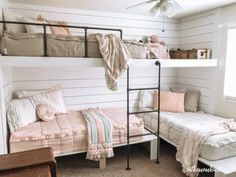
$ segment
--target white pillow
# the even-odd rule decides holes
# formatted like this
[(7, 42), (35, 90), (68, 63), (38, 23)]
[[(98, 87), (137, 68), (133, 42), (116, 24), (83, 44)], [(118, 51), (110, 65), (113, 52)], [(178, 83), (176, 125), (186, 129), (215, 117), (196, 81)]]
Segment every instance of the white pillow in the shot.
[(30, 91), (18, 90), (20, 91), (15, 91), (14, 94), (15, 98), (20, 99), (24, 98), (28, 98), (36, 94), (38, 94), (42, 92), (40, 91)]
[[(3, 19), (6, 21), (12, 21), (23, 22), (23, 16), (21, 15), (19, 15), (10, 11), (11, 10), (3, 9)], [(19, 24), (7, 24), (6, 22), (6, 31), (16, 33), (25, 33), (26, 31), (25, 25)]]
[(11, 134), (13, 132), (14, 132), (19, 129), (36, 121), (37, 121), (37, 117), (36, 114), (35, 109), (32, 103), (29, 99), (16, 99), (9, 102), (9, 103), (7, 107), (7, 118)]
[(55, 90), (60, 89), (61, 89), (61, 86), (59, 85), (55, 85), (50, 88), (46, 89), (45, 89), (41, 91), (27, 90), (19, 90), (14, 92), (14, 95), (17, 99), (28, 98), (34, 95), (46, 92)]
[(45, 104), (51, 106), (54, 110), (55, 108), (56, 114), (67, 113), (63, 98), (61, 90), (62, 89), (58, 86), (54, 86), (56, 87), (51, 88), (44, 92), (41, 92), (30, 97), (29, 98), (32, 102), (34, 106), (34, 107), (36, 111), (36, 106), (39, 104)]
[(154, 92), (153, 90), (151, 91), (140, 91), (139, 93), (140, 97), (139, 106), (139, 110), (143, 110), (143, 108), (153, 108), (153, 98)]
[[(43, 26), (37, 25), (25, 25), (25, 26), (27, 33), (44, 33), (44, 29)], [(47, 22), (45, 21), (41, 21), (27, 17), (24, 17), (23, 20), (23, 22), (30, 23), (36, 23), (47, 24)], [(51, 28), (50, 30), (49, 26), (46, 27), (46, 32), (47, 34), (51, 34)]]

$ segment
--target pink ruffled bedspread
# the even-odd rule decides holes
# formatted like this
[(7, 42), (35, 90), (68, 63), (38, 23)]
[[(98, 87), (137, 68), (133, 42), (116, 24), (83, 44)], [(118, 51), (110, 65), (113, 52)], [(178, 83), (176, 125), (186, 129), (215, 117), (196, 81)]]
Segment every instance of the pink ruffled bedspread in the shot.
[[(82, 151), (87, 151), (87, 128), (86, 123), (84, 117), (80, 111), (73, 111), (63, 115), (58, 115), (54, 120), (46, 122), (40, 121), (31, 124), (27, 126), (22, 128), (16, 132), (12, 133), (10, 140), (10, 151), (15, 152), (33, 149), (44, 147), (52, 147), (56, 155), (73, 152)], [(106, 108), (108, 109), (103, 109), (107, 116), (108, 116), (113, 128), (112, 131), (112, 144), (115, 145), (122, 144), (126, 143), (126, 110), (119, 108)], [(130, 116), (130, 135), (140, 134), (144, 132), (144, 126), (143, 121), (135, 116)], [(135, 138), (131, 141), (136, 141), (142, 138)]]

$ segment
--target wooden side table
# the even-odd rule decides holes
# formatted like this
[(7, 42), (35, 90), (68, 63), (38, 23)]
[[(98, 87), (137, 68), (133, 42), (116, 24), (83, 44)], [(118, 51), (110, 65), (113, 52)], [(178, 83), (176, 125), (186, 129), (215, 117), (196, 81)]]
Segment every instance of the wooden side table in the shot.
[(0, 177), (31, 177), (38, 177), (36, 176), (45, 177), (57, 177), (56, 166), (56, 162), (51, 148), (42, 148), (40, 149), (32, 150), (28, 151), (9, 154), (3, 155), (0, 156)]

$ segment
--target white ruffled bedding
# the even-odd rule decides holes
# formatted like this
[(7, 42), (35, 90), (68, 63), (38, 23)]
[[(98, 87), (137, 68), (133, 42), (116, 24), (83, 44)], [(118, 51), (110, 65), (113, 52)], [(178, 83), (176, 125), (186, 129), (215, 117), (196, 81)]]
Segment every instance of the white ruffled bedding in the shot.
[[(225, 119), (220, 117), (215, 116), (201, 112), (192, 113), (192, 112), (179, 113), (161, 112), (160, 123), (160, 134), (164, 137), (172, 142), (177, 145), (181, 134), (185, 126), (192, 126), (194, 125), (201, 126), (205, 124), (220, 123), (225, 121)], [(229, 132), (227, 133), (210, 136), (204, 144), (200, 156), (209, 160), (217, 160), (226, 158), (231, 157), (236, 155), (236, 132)], [(145, 126), (155, 131), (156, 127), (157, 113), (152, 113), (150, 114), (145, 114), (143, 117)]]

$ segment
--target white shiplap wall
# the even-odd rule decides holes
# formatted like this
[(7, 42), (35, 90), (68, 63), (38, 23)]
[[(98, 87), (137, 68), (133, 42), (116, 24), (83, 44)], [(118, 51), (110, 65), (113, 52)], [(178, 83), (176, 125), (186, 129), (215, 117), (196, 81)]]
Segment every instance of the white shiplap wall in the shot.
[(209, 11), (208, 11), (197, 14), (180, 19), (179, 26), (179, 36), (180, 48), (186, 49), (199, 48), (208, 48), (212, 49), (213, 47), (213, 43), (215, 31), (215, 25), (217, 14), (216, 10), (211, 10)]
[[(212, 49), (215, 47), (214, 43), (214, 39), (216, 35), (217, 14), (217, 10), (211, 10), (183, 18), (179, 20), (170, 19), (166, 19), (165, 32), (161, 32), (162, 28), (162, 18), (154, 19), (150, 17), (135, 15), (122, 14), (76, 10), (39, 6), (15, 4), (10, 3), (8, 8), (16, 13), (35, 17), (40, 14), (51, 20), (64, 20), (68, 22), (72, 25), (80, 25), (113, 28), (122, 28), (125, 39), (140, 39), (142, 36), (156, 34), (160, 37), (160, 40), (164, 40), (168, 47), (179, 47), (184, 49), (199, 48), (208, 48)], [(110, 105), (124, 105), (126, 97), (125, 94), (125, 76), (121, 78), (121, 85), (120, 90), (114, 93), (107, 91), (104, 79), (104, 72), (102, 68), (85, 68), (74, 71), (69, 68), (48, 70), (43, 68), (33, 69), (20, 68), (22, 69), (14, 69), (13, 76), (14, 89), (39, 89), (47, 88), (56, 83), (61, 83), (64, 90), (65, 101), (68, 107), (73, 109), (99, 105), (103, 106)], [(168, 69), (165, 73), (171, 77), (163, 76), (162, 81), (170, 85), (177, 84), (202, 91), (201, 101), (201, 108), (206, 111), (211, 112), (213, 107), (211, 103), (214, 83), (215, 69), (198, 69)], [(155, 75), (147, 69), (136, 70), (134, 74), (141, 73), (145, 75), (138, 78), (134, 78), (135, 85), (140, 87), (142, 80), (146, 86), (156, 83)], [(136, 108), (137, 94), (135, 94), (131, 96), (132, 104)], [(82, 35), (81, 31), (72, 30), (75, 35)], [(46, 73), (41, 76), (40, 73)], [(28, 75), (29, 71), (32, 74)]]
[[(103, 68), (52, 68), (48, 69), (42, 68), (19, 68), (13, 70), (13, 85), (15, 90), (39, 90), (48, 88), (56, 84), (60, 84), (63, 89), (63, 94), (66, 106), (70, 110), (77, 109), (81, 109), (91, 107), (110, 107), (114, 106), (121, 107), (126, 107), (126, 72), (120, 79), (120, 86), (118, 91), (113, 92), (107, 89), (106, 86)], [(156, 68), (130, 68), (130, 87), (153, 87), (157, 85), (158, 80), (156, 76), (158, 71)], [(172, 85), (176, 83), (176, 70), (172, 69), (163, 69), (162, 72), (161, 82), (163, 88), (167, 88)], [(138, 96), (138, 92), (132, 92), (130, 99), (130, 106), (137, 109)]]
[[(218, 20), (218, 16), (219, 10), (211, 10), (204, 12), (186, 17), (180, 20), (179, 27), (179, 37), (180, 45), (179, 43), (180, 48), (184, 49), (201, 48), (208, 48), (212, 50), (212, 56), (215, 57), (216, 47), (216, 40)], [(201, 91), (200, 104), (200, 109), (207, 112), (214, 113), (214, 105), (216, 74), (216, 68), (181, 68), (177, 70), (177, 85), (187, 88)]]
[(213, 113), (214, 111), (214, 103), (215, 83), (216, 69), (214, 68), (187, 68), (183, 69), (178, 69), (177, 72), (177, 85), (180, 87), (186, 88), (188, 89), (197, 90), (201, 92), (199, 107), (201, 111), (202, 110), (209, 113)]
[(12, 70), (9, 68), (2, 68), (0, 72), (1, 72), (0, 83), (1, 87), (0, 92), (1, 108), (0, 113), (1, 113), (0, 120), (0, 154), (7, 152), (7, 143), (8, 141), (7, 136), (8, 138), (7, 131), (6, 112), (5, 104), (11, 99), (11, 95), (13, 90), (12, 79)]
[[(9, 9), (13, 12), (33, 17), (37, 17), (39, 14), (43, 15), (47, 19), (56, 21), (60, 20), (68, 22), (71, 25), (87, 26), (91, 26), (109, 28), (114, 28), (123, 29), (124, 39), (136, 39), (138, 40), (142, 38), (142, 36), (151, 36), (149, 35), (157, 34), (161, 40), (165, 41), (168, 47), (178, 46), (179, 42), (178, 37), (178, 21), (171, 19), (165, 19), (165, 32), (162, 32), (162, 18), (155, 19), (151, 17), (146, 16), (123, 14), (112, 13), (104, 12), (92, 11), (78, 10), (57, 8), (40, 6), (25, 5), (17, 4), (13, 4), (9, 3)], [(74, 35), (83, 35), (82, 30), (70, 29)], [(97, 31), (89, 31), (92, 32), (99, 32)]]
[[(126, 74), (123, 75), (120, 80), (120, 87), (118, 91), (114, 92), (109, 91), (106, 87), (103, 68), (56, 68), (52, 69), (42, 68), (15, 68), (13, 71), (13, 82), (14, 90), (30, 89), (37, 90), (48, 88), (55, 84), (61, 84), (62, 86), (66, 105), (68, 109), (78, 109), (97, 106), (104, 107), (119, 106), (126, 107)], [(168, 47), (178, 46), (179, 42), (178, 35), (178, 21), (171, 19), (165, 19), (165, 32), (161, 32), (162, 28), (162, 18), (156, 19), (151, 17), (135, 15), (121, 14), (100, 12), (68, 9), (38, 6), (15, 4), (9, 4), (9, 8), (12, 12), (33, 17), (36, 17), (40, 14), (46, 18), (52, 20), (62, 20), (66, 21), (71, 25), (90, 26), (110, 28), (118, 28), (123, 30), (123, 37), (126, 39), (140, 39), (144, 36), (157, 34), (161, 40), (165, 41)], [(149, 68), (138, 68), (134, 69), (131, 69), (131, 85), (138, 87), (150, 87), (157, 83), (157, 71)], [(165, 89), (176, 82), (176, 69), (165, 69), (163, 72), (161, 81)], [(137, 91), (131, 94), (131, 106), (135, 108), (137, 107), (138, 97)], [(72, 29), (73, 35), (83, 35), (82, 31)]]

